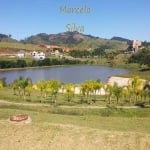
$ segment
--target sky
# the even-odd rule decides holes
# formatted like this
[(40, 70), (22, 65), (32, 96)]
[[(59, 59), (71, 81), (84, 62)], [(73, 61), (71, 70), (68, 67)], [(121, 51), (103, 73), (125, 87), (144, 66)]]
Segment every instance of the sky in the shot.
[[(150, 0), (0, 0), (0, 33), (7, 34), (11, 34), (14, 39), (20, 40), (39, 33), (55, 34), (58, 33), (65, 32), (69, 29), (65, 26), (68, 24), (74, 24), (78, 27), (84, 27), (84, 31), (81, 32), (85, 34), (90, 34), (98, 37), (110, 39), (111, 37), (116, 36), (127, 38), (133, 40), (150, 41)], [(68, 13), (62, 13), (60, 10), (61, 7), (78, 8), (86, 7), (90, 9), (89, 13), (72, 14)]]

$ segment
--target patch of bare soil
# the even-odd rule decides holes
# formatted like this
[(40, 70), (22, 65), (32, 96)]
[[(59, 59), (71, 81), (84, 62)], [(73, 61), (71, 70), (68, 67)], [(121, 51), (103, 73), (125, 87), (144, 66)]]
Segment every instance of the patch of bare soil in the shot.
[(9, 48), (4, 48), (6, 49), (1, 49), (1, 54), (15, 54), (18, 50), (19, 49)]
[(91, 128), (75, 126), (76, 125), (70, 125), (47, 123), (31, 123), (33, 124), (17, 126), (13, 124), (3, 120), (4, 121), (0, 121), (0, 150), (149, 150), (150, 148), (150, 134), (140, 133), (127, 132), (105, 131)]

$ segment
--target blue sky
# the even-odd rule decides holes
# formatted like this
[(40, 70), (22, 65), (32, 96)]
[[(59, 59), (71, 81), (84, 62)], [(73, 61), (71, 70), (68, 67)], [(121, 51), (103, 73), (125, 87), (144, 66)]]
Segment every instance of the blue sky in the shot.
[[(7, 34), (11, 34), (13, 38), (15, 38), (19, 40), (27, 37), (33, 35), (40, 33), (46, 33), (50, 34), (64, 32), (66, 31), (66, 25), (73, 23), (80, 26), (84, 26), (84, 33), (104, 38), (110, 38), (114, 36), (119, 36), (131, 39), (136, 39), (144, 41), (145, 40), (150, 41), (150, 0), (0, 0), (0, 33)], [(92, 11), (88, 14), (66, 14), (60, 13), (60, 6), (73, 7), (82, 7), (86, 5)]]

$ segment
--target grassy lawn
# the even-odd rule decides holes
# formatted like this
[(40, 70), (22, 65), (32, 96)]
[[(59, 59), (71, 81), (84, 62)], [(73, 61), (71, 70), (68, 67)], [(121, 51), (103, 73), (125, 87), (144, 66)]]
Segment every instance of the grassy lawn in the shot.
[[(108, 110), (99, 111), (95, 110), (85, 110), (81, 109), (69, 111), (65, 109), (59, 110), (61, 109), (50, 107), (33, 107), (15, 106), (0, 104), (0, 149), (5, 149), (12, 150), (10, 149), (23, 150), (30, 150), (34, 149), (43, 150), (47, 149), (60, 150), (77, 150), (75, 149), (83, 150), (85, 149), (90, 150), (92, 149), (97, 150), (101, 149), (108, 150), (128, 150), (126, 149), (135, 150), (149, 150), (150, 146), (149, 139), (150, 141), (150, 124), (149, 109), (142, 109), (142, 111), (139, 110), (139, 114), (142, 114), (145, 110), (145, 115), (134, 117), (122, 115), (125, 114), (129, 114), (134, 112), (136, 110), (129, 110), (126, 112), (119, 113), (119, 110), (117, 116), (117, 111), (113, 110), (109, 110), (113, 112), (109, 117), (104, 115)], [(9, 117), (15, 114), (21, 114), (27, 114), (32, 118), (32, 123), (27, 125), (23, 124), (19, 125), (19, 123), (14, 124), (7, 121)], [(54, 114), (54, 109), (56, 111)]]
[(119, 110), (111, 109), (86, 109), (88, 110), (80, 109), (68, 109), (56, 107), (32, 106), (18, 106), (2, 105), (1, 103), (0, 108), (0, 118), (2, 119), (6, 119), (13, 114), (15, 114), (24, 113), (30, 115), (31, 117), (34, 121), (34, 123), (41, 123), (46, 122), (66, 124), (71, 124), (79, 126), (96, 128), (97, 129), (109, 130), (122, 131), (126, 131), (141, 132), (150, 133), (150, 109), (141, 109), (137, 110), (133, 109), (127, 110), (117, 109)]

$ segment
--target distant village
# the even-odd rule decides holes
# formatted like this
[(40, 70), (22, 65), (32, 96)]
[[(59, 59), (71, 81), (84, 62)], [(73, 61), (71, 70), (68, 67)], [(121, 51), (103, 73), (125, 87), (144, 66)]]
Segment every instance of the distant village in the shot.
[(47, 57), (51, 55), (58, 56), (56, 57), (62, 58), (64, 57), (64, 53), (65, 53), (69, 52), (69, 48), (65, 48), (55, 45), (46, 45), (42, 44), (44, 45), (39, 45), (40, 48), (45, 48), (46, 51), (45, 52), (41, 51), (35, 51), (29, 52), (25, 50), (21, 50), (17, 52), (16, 57), (21, 58), (27, 57), (31, 57), (37, 60), (43, 60)]
[[(37, 51), (34, 51), (30, 53), (24, 50), (20, 50), (17, 54), (17, 57), (21, 58), (28, 57), (30, 57), (28, 56), (35, 58), (33, 59), (41, 60), (45, 59), (47, 55), (48, 56), (52, 55), (57, 56), (60, 58), (63, 58), (65, 53), (67, 53), (71, 50), (68, 48), (63, 48), (59, 46), (55, 45), (46, 45), (42, 44), (44, 45), (40, 45), (38, 46), (46, 49), (46, 53)], [(129, 45), (127, 49), (127, 50), (124, 51), (124, 53), (134, 53), (138, 51), (139, 50), (144, 48), (144, 46), (142, 46), (142, 42), (138, 40), (133, 40)]]
[[(67, 55), (68, 53), (71, 49), (62, 47), (55, 45), (49, 45), (41, 44), (40, 46), (39, 44), (39, 49), (43, 48), (42, 49), (44, 50), (38, 51), (33, 51), (22, 49), (19, 50), (14, 53), (4, 53), (0, 55), (3, 56), (7, 56), (13, 58), (13, 57), (24, 58), (32, 58), (38, 60), (43, 60), (47, 57), (53, 56), (61, 58), (68, 58), (69, 56)], [(127, 49), (122, 52), (124, 53), (134, 53), (141, 49), (145, 48), (144, 47), (142, 44), (142, 42), (137, 40), (134, 40), (131, 42), (127, 44), (129, 45)]]

